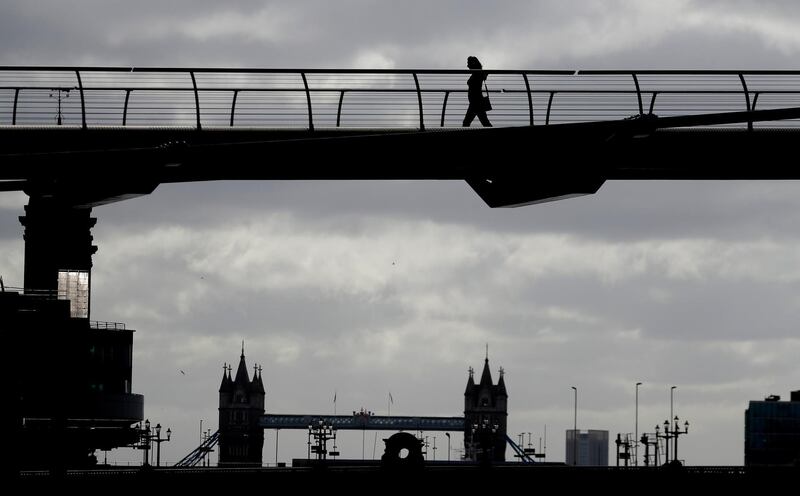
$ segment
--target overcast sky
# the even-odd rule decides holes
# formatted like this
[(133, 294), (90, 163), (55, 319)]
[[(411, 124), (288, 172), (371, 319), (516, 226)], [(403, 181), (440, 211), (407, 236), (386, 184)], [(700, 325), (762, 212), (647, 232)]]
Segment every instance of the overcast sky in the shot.
[[(269, 413), (333, 413), (335, 391), (339, 413), (366, 408), (385, 415), (390, 391), (392, 414), (461, 415), (468, 367), (481, 368), (487, 341), (493, 375), (503, 365), (509, 394), (509, 435), (531, 431), (535, 446), (547, 427), (548, 460), (564, 460), (564, 431), (573, 426), (573, 385), (578, 387), (578, 427), (633, 433), (635, 383), (639, 381), (639, 432), (650, 430), (669, 415), (670, 386), (675, 385), (675, 412), (691, 423), (690, 434), (681, 439), (680, 455), (690, 464), (743, 464), (743, 416), (747, 401), (800, 388), (798, 321), (800, 314), (800, 187), (796, 182), (609, 182), (594, 196), (516, 209), (490, 210), (464, 182), (236, 182), (162, 186), (149, 196), (96, 209), (92, 318), (126, 322), (135, 332), (134, 391), (145, 395), (146, 417), (173, 429), (173, 441), (162, 446), (164, 459), (177, 460), (198, 444), (199, 423), (216, 430), (217, 394), (223, 362), (237, 362), (243, 338), (249, 365), (262, 364)], [(794, 1), (350, 1), (237, 1), (6, 0), (0, 3), (0, 65), (65, 65), (277, 67), (463, 68), (466, 55), (477, 55), (488, 69), (664, 69), (797, 69), (800, 58), (800, 10)], [(8, 285), (22, 286), (22, 194), (0, 192), (0, 273)], [(279, 460), (306, 456), (305, 433), (280, 434)], [(343, 456), (361, 456), (361, 435), (344, 435)], [(268, 430), (263, 460), (275, 462), (275, 435)], [(140, 454), (120, 449), (109, 460), (139, 460)], [(438, 458), (446, 458), (446, 438), (437, 434)], [(375, 438), (368, 434), (366, 452), (370, 457)]]

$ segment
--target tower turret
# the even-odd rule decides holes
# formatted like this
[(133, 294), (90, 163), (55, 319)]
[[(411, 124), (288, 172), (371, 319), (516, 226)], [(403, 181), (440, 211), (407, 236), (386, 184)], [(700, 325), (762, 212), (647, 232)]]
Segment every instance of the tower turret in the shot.
[(264, 414), (265, 392), (260, 375), (260, 368), (256, 368), (251, 382), (248, 374), (244, 352), (244, 343), (242, 349), (235, 379), (231, 379), (231, 367), (227, 366), (227, 375), (224, 371), (220, 392), (219, 415), (219, 466), (261, 466), (264, 437), (264, 431), (259, 425), (260, 417)]
[(504, 378), (504, 370), (500, 368), (500, 377), (497, 385), (493, 385), (487, 352), (483, 369), (479, 383), (475, 385), (473, 368), (469, 368), (469, 376), (465, 392), (465, 429), (464, 433), (465, 447), (465, 452), (468, 459), (487, 461), (505, 461), (506, 434), (507, 422), (507, 400), (508, 396)]

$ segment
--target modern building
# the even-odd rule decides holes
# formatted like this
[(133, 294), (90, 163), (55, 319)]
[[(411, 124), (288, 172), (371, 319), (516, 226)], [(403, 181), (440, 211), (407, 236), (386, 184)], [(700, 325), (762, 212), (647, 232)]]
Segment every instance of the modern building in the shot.
[(62, 208), (51, 199), (33, 197), (20, 221), (25, 228), (25, 267), (23, 288), (0, 287), (0, 319), (4, 341), (3, 367), (11, 389), (5, 411), (13, 427), (9, 452), (13, 453), (7, 466), (13, 471), (21, 469), (49, 469), (53, 471), (92, 467), (97, 461), (95, 450), (107, 450), (137, 443), (139, 434), (131, 425), (143, 419), (143, 396), (132, 393), (132, 369), (133, 331), (120, 323), (90, 321), (90, 299), (92, 256), (96, 251), (90, 231), (96, 220), (90, 216), (91, 208)]
[(750, 401), (748, 408), (745, 412), (745, 465), (750, 466), (781, 465), (800, 465), (800, 390), (791, 392), (790, 401), (781, 401), (780, 396), (774, 395), (768, 396), (762, 401)]
[(236, 467), (261, 466), (264, 440), (264, 431), (258, 422), (265, 411), (265, 391), (261, 376), (261, 369), (256, 366), (252, 380), (250, 380), (246, 364), (243, 344), (240, 359), (235, 378), (231, 378), (231, 366), (224, 365), (223, 377), (219, 390), (219, 466)]
[(475, 385), (473, 368), (469, 368), (469, 377), (464, 395), (465, 399), (464, 415), (465, 419), (464, 441), (465, 447), (465, 458), (469, 460), (489, 462), (505, 462), (505, 455), (507, 436), (508, 396), (504, 380), (504, 370), (500, 368), (498, 384), (494, 385), (489, 367), (487, 354), (480, 382)]
[(566, 465), (591, 466), (608, 466), (608, 458), (609, 450), (608, 446), (609, 434), (608, 430), (589, 430), (585, 432), (568, 429), (566, 432)]

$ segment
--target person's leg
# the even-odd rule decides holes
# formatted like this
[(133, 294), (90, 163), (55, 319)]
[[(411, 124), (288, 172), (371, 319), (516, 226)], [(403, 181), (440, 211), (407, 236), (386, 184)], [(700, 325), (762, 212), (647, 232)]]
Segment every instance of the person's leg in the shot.
[(492, 125), (488, 118), (486, 112), (482, 111), (477, 113), (477, 115), (481, 123), (484, 127), (492, 127)]
[(467, 110), (463, 123), (463, 127), (469, 127), (474, 119), (476, 115), (476, 111), (474, 109), (472, 105), (470, 105)]

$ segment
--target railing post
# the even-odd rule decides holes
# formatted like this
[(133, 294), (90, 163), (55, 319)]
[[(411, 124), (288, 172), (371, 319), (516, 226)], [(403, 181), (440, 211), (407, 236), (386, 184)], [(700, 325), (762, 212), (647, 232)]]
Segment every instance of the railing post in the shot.
[(534, 125), (534, 118), (533, 103), (529, 81), (526, 73), (522, 73), (525, 82), (527, 95), (528, 99), (529, 107), (530, 127)]
[(652, 95), (650, 104), (649, 109), (649, 114), (652, 114), (653, 112), (655, 101), (658, 94), (658, 91), (654, 91)]
[(422, 100), (420, 87), (417, 75), (416, 73), (412, 73), (416, 87), (418, 99), (419, 111), (420, 131), (425, 131), (424, 123), (423, 104)]
[(638, 102), (639, 112), (640, 116), (644, 114), (643, 109), (643, 105), (640, 87), (637, 75), (633, 72), (631, 75), (635, 84)]
[(238, 90), (234, 90), (232, 101), (230, 119), (230, 127), (233, 127), (234, 125), (235, 108), (239, 90), (237, 89)]
[[(743, 88), (746, 102), (746, 109), (748, 113), (751, 112), (751, 107), (748, 88), (743, 74), (739, 72), (739, 77)], [(748, 131), (753, 131), (753, 122), (750, 118), (748, 121)]]
[(341, 112), (343, 103), (344, 93), (345, 95), (345, 90), (341, 90), (338, 105), (337, 115), (336, 128), (340, 127)]
[(550, 91), (546, 115), (546, 120), (545, 125), (549, 125), (552, 104), (555, 93), (555, 91)]
[(123, 112), (122, 127), (126, 126), (127, 119), (127, 115), (129, 100), (130, 94), (132, 90), (131, 89), (127, 89), (125, 99)]
[(440, 127), (444, 127), (446, 108), (447, 103), (450, 91), (446, 90), (445, 92), (441, 116), (441, 120)]
[(18, 97), (20, 92), (20, 88), (16, 88), (15, 91), (13, 108), (12, 117), (12, 125), (16, 125), (17, 110), (18, 102)]
[(77, 77), (78, 82), (81, 101), (82, 129), (87, 129), (85, 104), (84, 91), (81, 78), (80, 71), (76, 70), (75, 72)]
[(201, 127), (199, 96), (198, 89), (195, 76), (194, 71), (190, 71), (190, 74), (193, 86), (195, 99), (196, 115), (196, 128), (199, 132), (202, 128)]
[(309, 87), (307, 81), (306, 77), (305, 72), (301, 72), (301, 76), (304, 84), (307, 100), (308, 112), (309, 127), (309, 131), (314, 131), (312, 105)]

